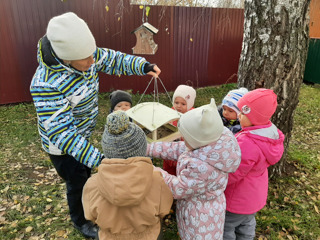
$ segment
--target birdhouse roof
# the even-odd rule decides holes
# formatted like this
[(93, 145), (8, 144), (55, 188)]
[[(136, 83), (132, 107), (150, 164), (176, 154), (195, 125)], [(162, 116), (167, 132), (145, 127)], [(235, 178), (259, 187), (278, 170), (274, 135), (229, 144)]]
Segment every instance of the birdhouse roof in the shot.
[(154, 34), (158, 34), (157, 33), (159, 30), (147, 22), (144, 23), (139, 27), (131, 32), (132, 33), (136, 32), (137, 31), (142, 28), (145, 28)]
[(181, 114), (177, 111), (162, 104), (158, 102), (145, 102), (138, 104), (125, 112), (127, 113), (126, 114), (135, 121), (143, 126), (147, 129), (152, 132), (153, 131), (165, 124), (174, 120), (179, 119)]

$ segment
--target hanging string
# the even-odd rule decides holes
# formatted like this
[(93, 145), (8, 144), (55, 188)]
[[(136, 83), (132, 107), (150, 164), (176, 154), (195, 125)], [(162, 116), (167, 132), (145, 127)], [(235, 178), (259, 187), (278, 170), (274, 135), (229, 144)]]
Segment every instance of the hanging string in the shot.
[(153, 106), (152, 122), (152, 125), (154, 125), (154, 121), (155, 109), (154, 104), (155, 106), (156, 96), (158, 100), (158, 95), (157, 82), (157, 78), (154, 78), (154, 99), (152, 107)]
[[(156, 87), (157, 91), (157, 99), (159, 103), (159, 99), (158, 88), (157, 79), (159, 80), (167, 95), (171, 103), (171, 98), (161, 79), (160, 78), (160, 77), (155, 78), (153, 75), (152, 77), (143, 93), (140, 98), (137, 104), (139, 104), (144, 96), (152, 81), (155, 80), (155, 84), (154, 87)], [(154, 102), (155, 100), (155, 95), (154, 97)]]
[(161, 79), (160, 78), (160, 77), (155, 78), (153, 75), (152, 77), (143, 93), (140, 98), (137, 104), (135, 105), (138, 105), (141, 101), (150, 85), (153, 80), (155, 81), (154, 84), (154, 94), (153, 99), (154, 97), (154, 103), (156, 98), (157, 98), (158, 103), (159, 101), (159, 93), (157, 81), (158, 78), (160, 82), (165, 91), (165, 92), (167, 95), (171, 103), (171, 98)]
[(163, 83), (159, 77), (157, 78), (160, 80), (160, 84), (161, 82), (163, 89), (164, 87), (165, 92), (167, 95), (170, 101), (170, 103), (171, 101), (172, 103), (171, 98)]
[(146, 1), (144, 1), (143, 8), (142, 22), (143, 24), (144, 22), (144, 17), (146, 9)]
[[(148, 12), (146, 12), (147, 8), (146, 7), (146, 0), (145, 0), (143, 4), (143, 12), (142, 19), (142, 23), (147, 22), (148, 22)], [(150, 9), (148, 6), (148, 11)]]
[(147, 86), (140, 98), (137, 104), (135, 105), (138, 105), (141, 101), (145, 94), (148, 88), (152, 81), (153, 81), (154, 77), (152, 77)]
[(155, 97), (157, 97), (157, 101), (159, 102), (159, 93), (158, 89), (157, 78), (155, 78), (154, 83), (154, 87)]

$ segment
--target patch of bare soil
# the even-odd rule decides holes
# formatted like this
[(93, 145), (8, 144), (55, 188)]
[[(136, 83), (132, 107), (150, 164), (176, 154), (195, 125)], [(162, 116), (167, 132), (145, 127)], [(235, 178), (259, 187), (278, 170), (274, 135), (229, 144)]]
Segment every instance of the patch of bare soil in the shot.
[(298, 171), (298, 169), (295, 163), (293, 162), (289, 162), (287, 161), (284, 163), (285, 167), (284, 165), (284, 170), (283, 175), (286, 176), (294, 176), (296, 171)]

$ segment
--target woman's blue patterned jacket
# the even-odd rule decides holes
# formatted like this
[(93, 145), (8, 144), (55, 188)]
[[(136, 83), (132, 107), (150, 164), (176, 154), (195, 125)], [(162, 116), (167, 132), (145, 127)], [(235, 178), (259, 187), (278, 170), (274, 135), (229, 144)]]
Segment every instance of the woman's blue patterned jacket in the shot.
[(94, 167), (98, 165), (103, 157), (102, 153), (88, 141), (96, 124), (96, 120), (98, 113), (98, 103), (99, 81), (98, 72), (117, 75), (145, 75), (144, 68), (147, 62), (144, 58), (130, 55), (104, 48), (97, 48), (93, 55), (95, 62), (87, 72), (80, 72), (73, 68), (63, 63), (63, 61), (57, 58), (51, 48), (50, 43), (45, 35), (38, 43), (38, 59), (39, 65), (33, 77), (30, 88), (31, 93), (38, 117), (38, 128), (44, 150), (49, 153), (55, 155), (69, 154), (79, 161), (89, 167)]

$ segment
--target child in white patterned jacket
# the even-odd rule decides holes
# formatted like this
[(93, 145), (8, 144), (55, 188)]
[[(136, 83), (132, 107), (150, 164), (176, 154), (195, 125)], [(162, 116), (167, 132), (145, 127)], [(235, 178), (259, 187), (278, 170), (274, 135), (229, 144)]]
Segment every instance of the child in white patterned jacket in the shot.
[(171, 190), (175, 199), (177, 199), (177, 207), (176, 211), (179, 234), (182, 240), (201, 239), (205, 240), (214, 239), (222, 239), (224, 226), (226, 204), (224, 192), (228, 179), (228, 173), (236, 170), (240, 164), (241, 154), (239, 146), (231, 131), (224, 126), (217, 110), (214, 99), (212, 99), (210, 104), (197, 108), (186, 113), (181, 117), (178, 123), (178, 128), (185, 141), (175, 142), (155, 142), (148, 145), (148, 155), (155, 157), (174, 160), (178, 161), (177, 166), (177, 176), (171, 175), (160, 168), (155, 168), (161, 172), (165, 181)]

